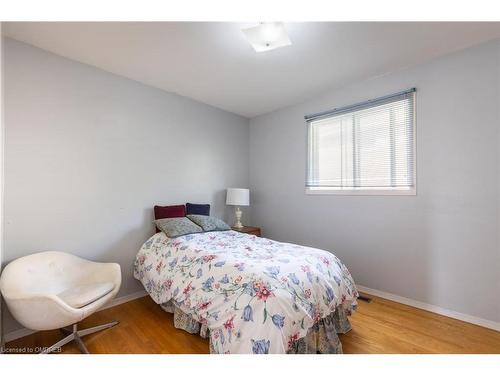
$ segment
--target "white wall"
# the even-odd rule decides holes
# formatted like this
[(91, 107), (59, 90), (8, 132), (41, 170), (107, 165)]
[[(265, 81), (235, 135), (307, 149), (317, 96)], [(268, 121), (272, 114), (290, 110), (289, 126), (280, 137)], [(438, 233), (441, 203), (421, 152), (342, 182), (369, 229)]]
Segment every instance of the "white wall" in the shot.
[[(3, 269), (2, 267), (3, 263), (3, 241), (4, 237), (3, 222), (4, 203), (3, 192), (4, 179), (3, 170), (4, 156), (3, 152), (4, 148), (4, 107), (3, 102), (4, 98), (3, 91), (4, 86), (3, 83), (3, 38), (1, 38), (4, 26), (2, 22), (0, 22), (0, 274)], [(3, 353), (5, 341), (4, 328), (4, 304), (3, 299), (0, 295), (0, 353)]]
[[(332, 91), (307, 102), (252, 119), (250, 123), (250, 187), (253, 194), (252, 211), (252, 224), (262, 226), (265, 235), (278, 240), (303, 244), (331, 250), (347, 264), (358, 284), (500, 323), (499, 181), (500, 69), (499, 40), (444, 57), (419, 66)], [(306, 153), (306, 128), (304, 115), (359, 102), (411, 88), (417, 87), (417, 196), (346, 196), (305, 195), (304, 188)]]
[[(58, 56), (7, 38), (4, 45), (5, 61), (5, 237), (4, 260), (9, 261), (20, 256), (45, 250), (66, 251), (92, 260), (120, 262), (124, 281), (119, 295), (127, 295), (143, 288), (132, 276), (132, 265), (139, 247), (154, 232), (152, 207), (156, 204), (172, 204), (190, 202), (211, 203), (214, 214), (232, 221), (231, 215), (226, 215), (224, 188), (231, 187), (246, 187), (248, 183), (248, 120), (198, 102), (153, 88)], [(17, 327), (9, 320), (7, 332)]]

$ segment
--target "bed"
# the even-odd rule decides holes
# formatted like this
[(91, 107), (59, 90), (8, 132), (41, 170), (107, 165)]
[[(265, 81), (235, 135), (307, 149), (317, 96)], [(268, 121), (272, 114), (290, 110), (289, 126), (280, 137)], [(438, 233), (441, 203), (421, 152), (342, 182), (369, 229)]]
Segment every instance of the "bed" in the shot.
[(134, 266), (134, 277), (140, 280), (151, 297), (167, 311), (174, 313), (175, 327), (209, 338), (210, 353), (342, 353), (342, 348), (338, 335), (351, 330), (347, 317), (356, 309), (358, 293), (350, 273), (342, 262), (331, 252), (272, 240), (230, 230), (226, 231), (196, 233), (169, 239), (163, 232), (155, 234), (144, 243), (137, 255)]

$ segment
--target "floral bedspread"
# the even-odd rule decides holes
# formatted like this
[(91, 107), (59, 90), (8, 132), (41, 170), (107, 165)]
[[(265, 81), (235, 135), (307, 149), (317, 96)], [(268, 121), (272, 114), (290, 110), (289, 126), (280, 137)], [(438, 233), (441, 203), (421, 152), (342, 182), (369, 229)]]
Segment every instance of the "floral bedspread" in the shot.
[(301, 338), (305, 336), (311, 327), (340, 307), (349, 315), (356, 307), (358, 294), (350, 273), (338, 258), (331, 253), (323, 250), (275, 241), (233, 231), (199, 233), (170, 239), (163, 233), (157, 233), (145, 242), (137, 255), (134, 267), (134, 277), (141, 281), (149, 294), (159, 304), (172, 300), (181, 310), (209, 328), (211, 343), (216, 353), (286, 353)]

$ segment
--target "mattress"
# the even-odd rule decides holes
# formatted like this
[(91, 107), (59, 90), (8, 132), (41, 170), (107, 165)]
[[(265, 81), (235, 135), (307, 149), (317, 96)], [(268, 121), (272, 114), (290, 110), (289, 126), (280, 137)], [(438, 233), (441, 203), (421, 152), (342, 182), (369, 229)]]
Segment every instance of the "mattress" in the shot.
[(324, 250), (271, 240), (233, 231), (194, 233), (173, 239), (160, 232), (146, 241), (138, 253), (134, 265), (134, 276), (139, 280), (156, 303), (164, 304), (170, 301), (181, 311), (195, 321), (207, 327), (212, 353), (287, 353), (316, 326), (336, 312), (349, 316), (356, 308), (358, 294), (353, 280), (346, 266), (332, 253)]

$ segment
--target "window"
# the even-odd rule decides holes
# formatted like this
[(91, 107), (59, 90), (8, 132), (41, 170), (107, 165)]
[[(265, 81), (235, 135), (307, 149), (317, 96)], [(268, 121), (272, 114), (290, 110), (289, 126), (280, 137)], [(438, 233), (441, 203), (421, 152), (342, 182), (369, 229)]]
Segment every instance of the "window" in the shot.
[(415, 88), (407, 91), (343, 108), (306, 117), (308, 128), (308, 157), (306, 187), (307, 193), (380, 194), (415, 194), (415, 143), (414, 104)]

